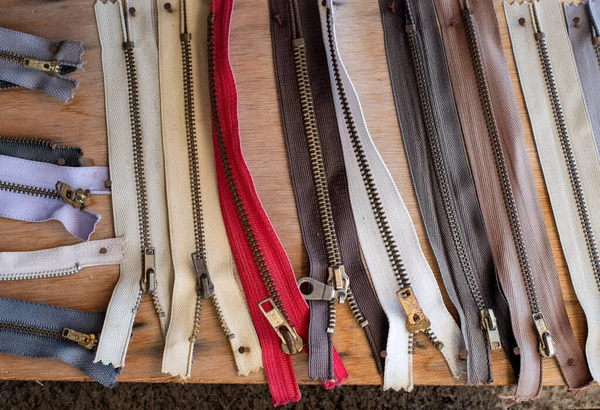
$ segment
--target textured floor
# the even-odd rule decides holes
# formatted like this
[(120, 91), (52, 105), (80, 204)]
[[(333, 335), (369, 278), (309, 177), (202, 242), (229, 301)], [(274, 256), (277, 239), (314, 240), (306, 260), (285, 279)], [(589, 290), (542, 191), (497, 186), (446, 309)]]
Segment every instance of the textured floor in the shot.
[[(68, 409), (72, 410), (87, 409), (161, 409), (262, 409), (271, 407), (267, 387), (260, 385), (218, 385), (122, 383), (112, 390), (90, 383), (48, 382), (0, 382), (0, 409)], [(363, 386), (348, 386), (331, 391), (325, 391), (319, 386), (302, 386), (303, 399), (298, 403), (281, 409), (464, 409), (502, 409), (498, 396), (507, 389), (495, 387), (416, 387), (412, 393), (382, 392), (379, 387)], [(575, 400), (562, 388), (545, 389), (541, 398), (536, 401), (516, 406), (512, 409), (600, 409), (600, 387), (594, 387)]]

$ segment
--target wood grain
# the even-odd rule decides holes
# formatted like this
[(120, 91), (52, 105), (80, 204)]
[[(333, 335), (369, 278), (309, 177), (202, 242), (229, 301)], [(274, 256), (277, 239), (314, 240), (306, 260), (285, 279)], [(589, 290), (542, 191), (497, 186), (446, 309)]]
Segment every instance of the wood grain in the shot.
[[(82, 146), (90, 165), (108, 165), (101, 57), (92, 0), (0, 0), (0, 26), (52, 39), (70, 39), (83, 41), (85, 46), (85, 71), (72, 75), (81, 82), (75, 98), (65, 104), (42, 93), (25, 90), (5, 90), (0, 96), (0, 134), (8, 136), (39, 136), (64, 144)], [(231, 58), (239, 90), (239, 111), (244, 152), (263, 203), (287, 251), (298, 277), (308, 274), (308, 261), (303, 249), (288, 169), (274, 75), (267, 0), (237, 0), (233, 18), (231, 40)], [(443, 290), (443, 285), (431, 250), (428, 244), (412, 186), (394, 106), (384, 47), (380, 13), (377, 2), (372, 0), (344, 0), (340, 3), (338, 34), (342, 56), (362, 102), (365, 116), (373, 138), (392, 174), (415, 223), (422, 246)], [(25, 282), (0, 282), (0, 296), (22, 299), (89, 311), (105, 311), (118, 276), (118, 267), (86, 269), (74, 276)], [(584, 315), (577, 301), (566, 269), (517, 78), (501, 2), (496, 0), (496, 4), (512, 79), (521, 112), (528, 152), (557, 265), (566, 306), (578, 340), (584, 346), (586, 332)], [(263, 372), (247, 377), (237, 376), (228, 345), (219, 327), (211, 307), (208, 303), (196, 352), (196, 360), (190, 381), (204, 383), (265, 383)], [(151, 302), (145, 300), (135, 322), (133, 335), (121, 381), (179, 382), (160, 373), (163, 342)], [(341, 306), (335, 344), (350, 373), (349, 384), (381, 384), (381, 379), (377, 373), (364, 335), (354, 322), (347, 306)], [(77, 243), (58, 222), (31, 224), (0, 219), (0, 251), (32, 250)], [(67, 380), (87, 380), (76, 369), (55, 360), (29, 359), (0, 354), (0, 379)], [(463, 383), (452, 378), (440, 353), (419, 336), (417, 353), (414, 360), (415, 383), (425, 385), (450, 385)], [(104, 216), (93, 239), (113, 237), (110, 199), (95, 198), (90, 208)], [(495, 385), (513, 384), (515, 379), (503, 352), (493, 352)], [(564, 384), (554, 360), (547, 360), (544, 378), (547, 385)], [(299, 381), (309, 383), (306, 355), (297, 355), (294, 360)], [(444, 292), (445, 303), (449, 306), (449, 300)]]

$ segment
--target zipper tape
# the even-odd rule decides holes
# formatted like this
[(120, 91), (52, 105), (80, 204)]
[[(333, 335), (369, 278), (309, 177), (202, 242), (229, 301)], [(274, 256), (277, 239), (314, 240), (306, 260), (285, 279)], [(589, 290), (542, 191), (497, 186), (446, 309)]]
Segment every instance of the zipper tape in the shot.
[[(82, 56), (84, 52), (83, 43), (68, 40), (62, 41), (55, 41), (42, 38), (0, 27), (0, 81), (32, 89), (39, 90), (65, 101), (73, 97), (75, 90), (78, 86), (78, 81), (64, 77), (63, 75), (74, 71), (83, 65)], [(58, 74), (51, 74), (37, 69), (27, 68), (24, 64), (7, 59), (2, 56), (33, 59), (44, 62), (57, 62), (60, 68)]]
[(197, 168), (193, 172), (198, 174), (202, 211), (202, 230), (211, 233), (205, 236), (206, 265), (215, 289), (213, 303), (223, 330), (230, 343), (239, 373), (245, 375), (262, 367), (261, 347), (243, 296), (235, 278), (235, 266), (227, 238), (220, 209), (212, 142), (211, 123), (208, 89), (208, 73), (206, 49), (206, 19), (210, 10), (210, 2), (180, 2), (167, 8), (161, 0), (157, 4), (160, 49), (161, 105), (166, 172), (172, 257), (175, 268), (175, 279), (170, 327), (166, 338), (162, 371), (187, 378), (190, 374), (195, 338), (190, 336), (199, 330), (197, 276), (190, 255), (195, 252), (195, 226), (189, 222), (194, 220), (190, 164), (182, 159), (191, 157), (186, 139), (186, 123), (184, 114), (184, 87), (180, 22), (184, 6), (187, 30), (191, 35), (193, 62), (193, 100), (204, 104), (195, 104), (187, 110), (193, 110), (194, 126), (198, 138), (193, 149), (197, 158)]
[[(571, 368), (579, 372), (582, 381), (573, 383), (570, 387), (583, 387), (589, 383), (586, 379), (585, 359), (575, 341), (565, 310), (552, 253), (527, 156), (519, 113), (505, 58), (493, 0), (472, 2), (460, 2), (461, 11), (446, 6), (451, 2), (438, 1), (438, 11), (454, 94), (469, 159), (492, 251), (502, 286), (509, 303), (513, 330), (521, 359), (518, 386), (514, 395), (504, 397), (505, 404), (511, 404), (536, 397), (541, 388), (543, 369), (541, 353), (549, 357), (555, 353), (554, 344), (557, 338), (573, 360)], [(542, 327), (551, 321), (555, 334)], [(560, 330), (555, 330), (555, 323), (560, 325)]]
[[(334, 22), (335, 11), (330, 0), (320, 7), (324, 43), (329, 47), (328, 62), (332, 85), (337, 91), (335, 103), (349, 183), (352, 206), (364, 257), (369, 268), (373, 284), (389, 320), (390, 328), (387, 345), (384, 379), (384, 389), (398, 389), (413, 390), (412, 357), (415, 347), (414, 332), (407, 329), (408, 321), (397, 295), (399, 287), (398, 276), (409, 274), (417, 305), (430, 322), (430, 326), (423, 330), (443, 354), (454, 377), (458, 379), (464, 370), (464, 365), (457, 356), (464, 344), (460, 330), (444, 305), (436, 280), (421, 250), (413, 224), (388, 170), (375, 147), (367, 129), (358, 97), (340, 58), (335, 35)], [(387, 249), (395, 249), (394, 258), (402, 257), (398, 274)], [(383, 218), (387, 218), (388, 228), (380, 231), (379, 223)], [(372, 208), (372, 198), (378, 198), (377, 209)], [(402, 288), (405, 292), (410, 289), (405, 280)], [(364, 183), (362, 173), (366, 176), (368, 187)], [(382, 231), (388, 233), (385, 240), (382, 236)], [(403, 238), (396, 242), (394, 238)]]
[[(109, 162), (112, 176), (113, 210), (116, 236), (124, 237), (126, 245), (125, 258), (121, 266), (121, 273), (111, 299), (95, 360), (118, 367), (123, 367), (134, 320), (140, 305), (144, 291), (150, 292), (164, 333), (169, 327), (171, 294), (174, 278), (169, 243), (160, 116), (160, 103), (158, 85), (158, 62), (157, 43), (153, 17), (154, 6), (149, 2), (129, 2), (125, 5), (119, 0), (115, 2), (95, 2), (95, 10), (102, 51), (109, 152)], [(124, 9), (134, 10), (134, 16), (124, 14)]]
[[(423, 221), (448, 293), (460, 316), (467, 352), (467, 384), (491, 383), (493, 379), (490, 350), (505, 346), (513, 365), (518, 368), (518, 357), (511, 352), (516, 345), (512, 333), (508, 305), (500, 290), (493, 260), (467, 159), (451, 87), (443, 45), (432, 0), (410, 1), (393, 1), (381, 0), (380, 5), (391, 81), (404, 144)], [(481, 320), (487, 312), (491, 323)]]
[(0, 252), (0, 281), (9, 280), (16, 280), (35, 279), (64, 276), (74, 274), (87, 267), (112, 265), (121, 263), (124, 257), (124, 241), (121, 237), (84, 242), (73, 245), (41, 250), (24, 252)]
[(91, 313), (12, 299), (0, 298), (0, 352), (25, 357), (58, 359), (77, 368), (92, 379), (107, 387), (114, 387), (120, 370), (94, 362), (94, 350), (86, 348), (79, 344), (61, 336), (65, 330), (81, 332), (85, 336), (92, 335), (96, 338), (100, 332), (104, 318), (104, 313)]
[[(220, 201), (227, 232), (253, 320), (263, 351), (264, 366), (274, 405), (283, 404), (301, 399), (290, 356), (284, 353), (283, 348), (290, 352), (303, 350), (299, 338), (306, 340), (308, 333), (308, 308), (298, 288), (293, 271), (284, 249), (271, 224), (257, 195), (252, 178), (242, 153), (238, 125), (237, 102), (237, 92), (229, 58), (229, 36), (233, 2), (229, 0), (213, 0), (208, 29), (209, 82), (213, 120), (213, 133)], [(326, 383), (326, 388), (342, 382), (347, 375), (339, 357), (334, 350), (335, 382)], [(278, 335), (282, 328), (275, 323), (283, 325), (282, 341)]]
[(600, 155), (600, 28), (600, 2), (596, 0), (588, 0), (583, 3), (563, 4), (566, 22), (581, 85), (593, 132), (597, 150)]
[[(348, 303), (358, 322), (365, 332), (379, 372), (383, 373), (384, 360), (380, 355), (385, 348), (388, 326), (387, 319), (373, 289), (360, 252), (360, 246), (352, 214), (349, 194), (331, 88), (329, 81), (325, 49), (322, 41), (318, 5), (312, 2), (299, 2), (298, 9), (302, 25), (307, 28), (304, 32), (308, 71), (314, 97), (314, 110), (319, 133), (338, 243), (346, 272), (352, 289), (348, 296)], [(313, 216), (318, 213), (309, 165), (307, 145), (305, 141), (301, 111), (300, 97), (297, 88), (287, 85), (296, 83), (290, 19), (289, 2), (284, 0), (270, 2), (273, 49), (283, 123), (287, 141), (288, 155), (305, 248), (309, 256), (311, 271), (320, 273), (322, 283), (327, 280), (327, 261), (319, 255), (326, 255), (321, 242), (316, 240), (321, 230), (319, 223)], [(309, 358), (309, 374), (311, 374), (311, 361), (320, 364), (315, 353), (315, 343), (311, 342)], [(309, 301), (311, 316), (315, 315), (315, 307), (320, 305), (326, 309), (327, 304), (322, 301)], [(327, 323), (320, 323), (317, 331), (326, 332)], [(311, 331), (315, 325), (311, 317)]]
[[(278, 4), (270, 2), (271, 13), (280, 13), (288, 24), (282, 29), (280, 34), (273, 32), (274, 24), (271, 24), (275, 69), (278, 74), (278, 86), (288, 157), (304, 247), (308, 255), (310, 270), (310, 278), (320, 283), (327, 283), (327, 272), (331, 255), (341, 264), (336, 230), (329, 190), (326, 180), (320, 133), (316, 121), (316, 111), (305, 52), (303, 62), (298, 58), (299, 48), (293, 45), (301, 39), (306, 43), (310, 43), (311, 39), (307, 38), (308, 32), (300, 34), (293, 32), (302, 30), (298, 6), (294, 0), (284, 0)], [(309, 346), (310, 344), (308, 374), (311, 379), (329, 380), (333, 378), (333, 333), (328, 331), (328, 317), (331, 313), (329, 307), (331, 303), (335, 309), (336, 299), (330, 301), (322, 300), (314, 300), (308, 301), (310, 308)], [(290, 107), (286, 102), (287, 93), (297, 103)], [(281, 76), (282, 69), (290, 73), (290, 78), (285, 81)], [(283, 61), (278, 57), (284, 51), (287, 58)], [(326, 239), (331, 236), (330, 245)], [(306, 46), (298, 46), (305, 50)]]
[[(599, 349), (600, 336), (595, 317), (600, 310), (600, 261), (596, 239), (600, 226), (600, 215), (591, 211), (600, 208), (600, 196), (597, 189), (597, 182), (600, 178), (600, 165), (583, 97), (567, 32), (563, 24), (563, 14), (559, 3), (544, 1), (537, 4), (534, 12), (537, 20), (533, 20), (527, 7), (506, 7), (507, 18), (520, 79), (534, 135), (562, 246), (575, 290), (587, 318), (588, 334), (586, 349), (588, 364), (595, 379), (600, 376)], [(547, 61), (541, 60), (535, 36), (536, 32), (545, 34), (547, 45)], [(539, 30), (535, 29), (534, 21), (539, 22)], [(547, 26), (553, 29), (546, 31)]]
[[(23, 221), (40, 222), (51, 220), (59, 220), (72, 235), (84, 240), (88, 240), (102, 216), (79, 207), (85, 205), (89, 195), (110, 194), (110, 189), (105, 187), (105, 181), (109, 180), (107, 167), (68, 167), (0, 155), (0, 216)], [(66, 191), (62, 193), (58, 186), (59, 182), (73, 194), (78, 194), (76, 190), (81, 189), (82, 201), (73, 196), (73, 202), (69, 203)]]
[(43, 162), (60, 165), (75, 167), (81, 166), (81, 160), (83, 155), (82, 148), (61, 146), (51, 141), (34, 138), (13, 138), (0, 136), (0, 155), (14, 157), (34, 161)]

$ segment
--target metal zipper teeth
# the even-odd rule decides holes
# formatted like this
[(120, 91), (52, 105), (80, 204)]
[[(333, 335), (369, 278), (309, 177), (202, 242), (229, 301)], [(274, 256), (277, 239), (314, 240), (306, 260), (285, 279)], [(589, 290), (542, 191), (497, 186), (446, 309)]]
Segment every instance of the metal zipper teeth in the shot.
[[(191, 188), (194, 231), (196, 252), (201, 254), (202, 261), (206, 261), (206, 247), (200, 175), (200, 168), (198, 154), (194, 98), (193, 67), (191, 36), (187, 29), (187, 11), (186, 2), (183, 0), (182, 15), (184, 31), (181, 36), (184, 91), (184, 105), (188, 151), (188, 159)], [(200, 331), (200, 323), (203, 301), (203, 297), (198, 293), (196, 304), (193, 330), (189, 341), (195, 341)], [(232, 339), (233, 335), (226, 323), (216, 296), (214, 293), (211, 298), (222, 329), (227, 337)]]
[(597, 286), (600, 291), (600, 257), (587, 206), (575, 157), (572, 148), (569, 135), (566, 124), (563, 111), (554, 77), (552, 65), (550, 61), (545, 35), (542, 31), (538, 31), (535, 35), (547, 90), (551, 101), (552, 110), (569, 176), (570, 181), (578, 212), (580, 222), (584, 235), (586, 244)]
[(52, 141), (35, 138), (20, 138), (4, 137), (0, 136), (0, 145), (8, 147), (21, 148), (25, 148), (34, 147), (42, 149), (49, 151), (60, 151), (66, 153), (73, 153), (81, 156), (83, 153), (80, 148), (62, 146)]
[[(154, 253), (150, 239), (148, 216), (148, 208), (145, 172), (144, 168), (143, 145), (139, 104), (139, 87), (134, 52), (134, 43), (128, 39), (123, 45), (127, 79), (128, 83), (129, 107), (133, 149), (133, 161), (135, 177), (138, 214), (138, 220), (141, 248), (141, 256), (143, 264), (145, 264), (145, 255), (150, 250)], [(148, 290), (151, 295), (154, 306), (158, 316), (162, 319), (165, 315), (159, 300), (155, 285), (149, 283)], [(141, 304), (141, 299), (145, 291), (141, 288), (137, 300), (132, 313), (137, 313)], [(144, 267), (143, 277), (142, 282), (146, 279), (146, 268)], [(125, 30), (129, 30), (128, 26)]]
[(532, 314), (541, 313), (526, 246), (523, 237), (521, 224), (508, 172), (504, 154), (499, 135), (497, 125), (493, 111), (490, 92), (485, 73), (474, 21), (470, 9), (464, 8), (462, 12), (463, 21), (465, 25), (467, 40), (475, 74), (478, 91), (484, 114), (486, 125), (492, 148), (497, 173), (500, 183), (505, 206), (509, 219), (513, 240), (515, 244), (522, 274), (525, 281), (527, 294)]
[(99, 335), (93, 334), (85, 334), (68, 328), (64, 328), (59, 331), (46, 328), (16, 323), (0, 322), (0, 332), (6, 332), (24, 334), (33, 336), (58, 340), (76, 344), (88, 350), (94, 351), (98, 345)]
[(532, 316), (538, 335), (538, 349), (541, 357), (553, 357), (555, 353), (555, 347), (539, 304), (537, 291), (530, 264), (526, 245), (523, 237), (522, 228), (515, 200), (496, 121), (493, 110), (491, 96), (484, 67), (474, 20), (472, 16), (472, 10), (468, 7), (464, 7), (461, 12), (462, 17), (465, 28), (469, 50), (474, 70), (480, 100), (493, 153), (496, 172), (499, 179), (505, 208), (508, 216), (511, 232), (515, 246), (522, 276)]
[(361, 328), (363, 328), (369, 325), (369, 323), (364, 316), (359, 307), (351, 287), (348, 287), (347, 294), (348, 304), (353, 315), (355, 319)]
[(423, 59), (418, 42), (416, 25), (413, 20), (407, 3), (407, 22), (406, 33), (413, 64), (413, 70), (415, 74), (419, 100), (435, 172), (442, 198), (444, 208), (455, 247), (463, 273), (466, 279), (471, 293), (479, 311), (485, 310), (486, 306), (468, 256), (459, 223), (454, 203), (451, 196), (450, 184), (448, 178), (442, 154), (441, 146), (436, 126), (430, 99), (430, 92), (424, 70)]
[(5, 191), (39, 197), (52, 199), (63, 200), (59, 194), (56, 190), (35, 187), (19, 184), (2, 181), (0, 181), (0, 191)]
[(267, 294), (282, 314), (285, 320), (289, 322), (289, 318), (287, 311), (283, 305), (277, 288), (264, 256), (263, 252), (258, 241), (252, 225), (249, 220), (248, 213), (239, 191), (237, 184), (232, 171), (228, 152), (225, 143), (225, 137), (223, 131), (218, 105), (215, 72), (215, 56), (214, 23), (215, 15), (211, 13), (208, 18), (208, 36), (207, 41), (209, 82), (210, 100), (212, 111), (214, 129), (217, 137), (217, 146), (227, 183), (239, 220), (242, 225), (247, 243)]
[(38, 272), (31, 273), (27, 273), (11, 274), (7, 276), (0, 276), (0, 281), (10, 281), (28, 279), (26, 280), (33, 279), (51, 278), (72, 275), (79, 272), (82, 268), (80, 264), (76, 263), (73, 267), (69, 268)]
[[(297, 84), (299, 92), (304, 128), (308, 146), (312, 175), (317, 197), (318, 209), (327, 254), (328, 266), (333, 267), (342, 265), (341, 256), (336, 232), (331, 203), (329, 195), (321, 144), (317, 126), (311, 87), (309, 78), (304, 38), (300, 37), (293, 41), (293, 55)], [(336, 299), (331, 299), (329, 305), (327, 332), (333, 334), (336, 322)]]
[[(403, 309), (407, 316), (407, 328), (417, 330), (409, 330), (410, 334), (427, 330), (433, 334), (429, 321), (425, 316), (412, 290), (411, 283), (394, 236), (390, 226), (363, 146), (354, 121), (350, 106), (341, 77), (340, 68), (336, 52), (333, 34), (333, 25), (331, 9), (327, 8), (327, 26), (329, 49), (336, 86), (354, 153), (357, 161), (370, 204), (392, 267), (397, 282), (399, 286), (398, 296)], [(436, 345), (440, 351), (444, 344), (440, 343)], [(408, 295), (407, 300), (403, 300), (404, 295)]]

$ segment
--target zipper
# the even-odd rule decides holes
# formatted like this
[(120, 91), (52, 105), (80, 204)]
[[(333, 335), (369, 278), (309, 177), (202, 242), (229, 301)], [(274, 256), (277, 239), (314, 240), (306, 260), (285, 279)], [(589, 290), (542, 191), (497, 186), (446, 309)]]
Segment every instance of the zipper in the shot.
[[(301, 29), (298, 6), (297, 2), (292, 0), (290, 4), (293, 36), (292, 45), (294, 66), (301, 107), (303, 124), (308, 147), (310, 166), (316, 193), (318, 210), (327, 256), (328, 267), (327, 286), (332, 290), (326, 298), (321, 299), (329, 302), (328, 322), (326, 331), (330, 334), (334, 333), (337, 315), (336, 310), (336, 302), (344, 303), (348, 290), (349, 280), (343, 265), (334, 221), (320, 139), (316, 121), (316, 116), (309, 77), (305, 41)], [(308, 277), (305, 282), (316, 285), (320, 282)]]
[(586, 7), (588, 12), (591, 25), (592, 43), (593, 44), (598, 62), (600, 65), (600, 29), (597, 22), (593, 7), (596, 5), (593, 5), (591, 0), (586, 1)]
[(66, 183), (58, 181), (54, 190), (50, 189), (31, 186), (8, 182), (0, 180), (0, 191), (4, 191), (8, 192), (39, 197), (44, 198), (60, 200), (82, 211), (86, 209), (91, 194), (91, 190), (75, 189)]
[(73, 329), (68, 328), (56, 329), (38, 326), (7, 322), (0, 322), (0, 332), (9, 332), (23, 334), (35, 337), (48, 338), (75, 343), (84, 348), (92, 351), (96, 349), (99, 338), (99, 334), (86, 334)]
[[(406, 327), (409, 333), (417, 334), (422, 332), (431, 335), (430, 339), (434, 336), (429, 319), (424, 314), (414, 294), (410, 280), (385, 213), (370, 166), (356, 127), (342, 81), (334, 43), (331, 10), (327, 7), (327, 29), (330, 55), (332, 62), (334, 78), (341, 103), (347, 129), (348, 129), (353, 150), (359, 166), (361, 176), (368, 195), (370, 205), (385, 246), (388, 257), (392, 266), (399, 289), (396, 294), (407, 318)], [(440, 351), (444, 344), (440, 342), (436, 346)], [(414, 351), (414, 346), (409, 346), (409, 351)]]
[(497, 175), (499, 179), (505, 207), (507, 211), (511, 231), (515, 245), (530, 308), (538, 336), (538, 350), (541, 356), (545, 358), (555, 356), (555, 348), (553, 340), (547, 326), (539, 304), (537, 292), (529, 260), (527, 249), (523, 237), (520, 219), (505, 160), (505, 155), (503, 151), (493, 110), (490, 92), (484, 68), (474, 21), (472, 17), (472, 10), (466, 5), (461, 13), (466, 32), (470, 55), (474, 69), (481, 104), (483, 108), (486, 126), (492, 148)]
[(442, 150), (436, 126), (430, 99), (430, 91), (424, 67), (424, 61), (419, 44), (418, 29), (413, 17), (410, 1), (406, 1), (406, 24), (405, 28), (416, 80), (418, 95), (430, 151), (439, 188), (441, 192), (442, 201), (459, 261), (468, 286), (479, 312), (480, 318), (480, 327), (486, 332), (489, 349), (494, 350), (502, 348), (496, 320), (493, 310), (486, 306), (476, 277), (473, 271), (458, 219), (450, 188), (448, 177), (442, 154)]
[(57, 60), (46, 61), (42, 60), (38, 60), (30, 58), (21, 57), (0, 52), (0, 59), (13, 63), (19, 64), (26, 68), (33, 70), (41, 71), (48, 74), (57, 76), (60, 75), (63, 70), (63, 68)]
[[(36, 138), (18, 138), (4, 137), (0, 136), (0, 155), (5, 155), (19, 158), (68, 166), (81, 166), (81, 160), (83, 153), (80, 148), (61, 146), (54, 142)], [(0, 89), (3, 87), (0, 82)]]
[(286, 310), (281, 301), (280, 295), (271, 272), (266, 263), (265, 257), (253, 227), (249, 220), (248, 210), (241, 195), (237, 182), (234, 178), (230, 163), (228, 150), (225, 143), (217, 97), (217, 90), (215, 74), (215, 51), (214, 26), (215, 14), (211, 12), (208, 18), (208, 71), (210, 96), (213, 119), (213, 127), (216, 135), (217, 149), (229, 191), (233, 200), (235, 211), (243, 227), (246, 241), (249, 245), (253, 260), (258, 271), (264, 288), (269, 297), (259, 302), (259, 308), (281, 341), (281, 348), (285, 354), (294, 354), (303, 350), (304, 343), (291, 323)]
[[(150, 236), (148, 212), (148, 202), (144, 164), (143, 147), (143, 139), (141, 125), (138, 77), (134, 52), (135, 45), (131, 37), (131, 30), (129, 18), (125, 18), (125, 41), (123, 45), (129, 95), (129, 109), (131, 125), (133, 152), (133, 163), (135, 175), (139, 233), (141, 247), (142, 269), (140, 284), (140, 290), (132, 313), (137, 314), (144, 294), (150, 294), (164, 334), (165, 332), (165, 313), (162, 308), (157, 290), (158, 284), (155, 264), (155, 249), (152, 245)], [(136, 14), (126, 9), (124, 13)], [(125, 2), (123, 7), (127, 7)]]
[(579, 217), (592, 267), (593, 272), (597, 285), (600, 291), (600, 257), (588, 210), (576, 161), (571, 144), (570, 137), (568, 132), (562, 107), (554, 77), (552, 65), (549, 56), (545, 34), (541, 29), (539, 19), (534, 5), (532, 12), (532, 18), (536, 43), (548, 94), (562, 149)]

